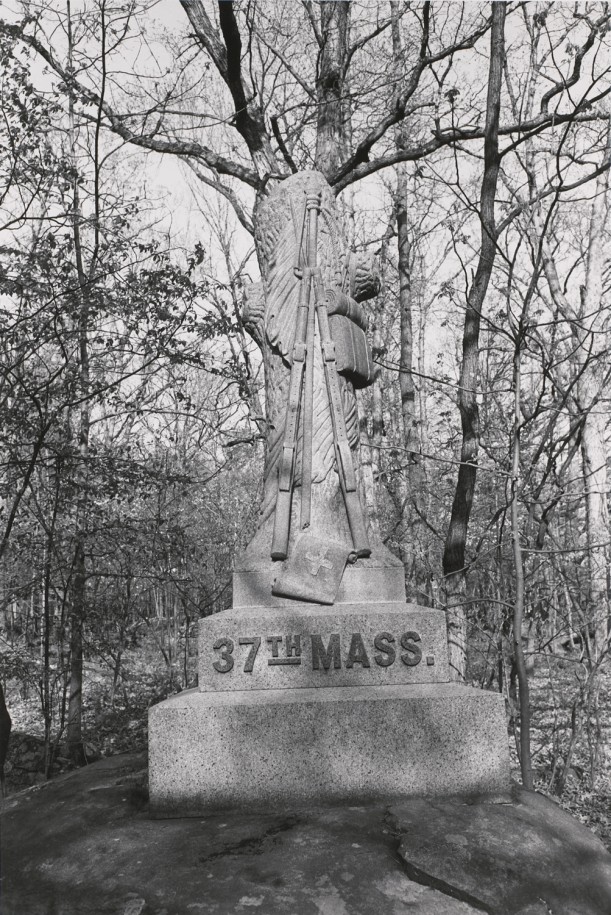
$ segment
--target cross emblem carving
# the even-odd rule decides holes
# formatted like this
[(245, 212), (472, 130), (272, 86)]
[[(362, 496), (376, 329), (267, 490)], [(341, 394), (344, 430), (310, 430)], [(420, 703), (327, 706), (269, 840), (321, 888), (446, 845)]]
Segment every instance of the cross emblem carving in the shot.
[(332, 570), (333, 566), (332, 562), (327, 559), (327, 548), (322, 548), (317, 556), (311, 553), (307, 553), (305, 559), (312, 564), (311, 573), (313, 576), (317, 576), (321, 568), (328, 570)]

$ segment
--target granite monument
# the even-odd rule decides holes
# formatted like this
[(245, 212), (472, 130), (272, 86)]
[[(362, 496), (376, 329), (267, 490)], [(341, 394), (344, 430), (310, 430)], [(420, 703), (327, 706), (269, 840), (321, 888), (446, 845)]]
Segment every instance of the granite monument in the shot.
[(378, 281), (372, 261), (347, 250), (333, 193), (320, 172), (301, 172), (283, 181), (258, 203), (256, 243), (263, 281), (248, 289), (243, 320), (263, 351), (268, 425), (263, 497), (257, 533), (235, 564), (232, 609), (199, 621), (199, 686), (151, 708), (149, 719), (149, 777), (152, 809), (157, 816), (198, 815), (211, 809), (238, 806), (268, 808), (306, 803), (355, 802), (390, 797), (469, 794), (505, 795), (509, 788), (509, 757), (503, 697), (450, 682), (444, 612), (406, 603), (403, 565), (387, 550), (366, 514), (367, 495), (359, 458), (359, 429), (356, 390), (373, 382), (373, 368), (367, 342), (365, 301), (378, 293)]

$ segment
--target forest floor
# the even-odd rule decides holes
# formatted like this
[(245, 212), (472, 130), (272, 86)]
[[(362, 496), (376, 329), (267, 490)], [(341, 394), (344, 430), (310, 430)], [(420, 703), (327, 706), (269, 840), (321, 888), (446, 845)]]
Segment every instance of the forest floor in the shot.
[[(530, 680), (532, 718), (531, 743), (536, 789), (560, 802), (563, 807), (592, 830), (611, 849), (611, 661), (608, 657), (597, 677), (597, 701), (589, 706), (585, 700), (586, 667), (577, 651), (560, 658), (547, 654), (538, 656), (534, 672)], [(563, 767), (573, 732), (576, 736), (570, 764), (566, 769), (566, 777), (560, 792), (552, 790)], [(516, 768), (515, 778), (519, 781), (519, 765), (514, 740), (511, 749)]]
[[(536, 789), (554, 800), (592, 830), (611, 851), (611, 662), (599, 675), (597, 715), (579, 703), (583, 694), (584, 668), (577, 653), (564, 657), (538, 656), (530, 679), (532, 716), (532, 747)], [(176, 691), (176, 681), (161, 666), (150, 650), (139, 649), (126, 657), (123, 680), (112, 701), (111, 676), (100, 666), (86, 665), (84, 693), (83, 724), (87, 754), (90, 761), (122, 753), (144, 751), (147, 745), (147, 709)], [(8, 793), (45, 781), (44, 768), (43, 726), (39, 699), (34, 689), (25, 698), (16, 681), (6, 684), (6, 699), (13, 723), (6, 769)], [(73, 768), (60, 738), (51, 775), (56, 776)], [(568, 750), (573, 726), (576, 734), (572, 755), (562, 790), (558, 793), (557, 780)], [(510, 734), (513, 778), (520, 782), (519, 768), (514, 736)], [(597, 777), (592, 787), (592, 770)]]

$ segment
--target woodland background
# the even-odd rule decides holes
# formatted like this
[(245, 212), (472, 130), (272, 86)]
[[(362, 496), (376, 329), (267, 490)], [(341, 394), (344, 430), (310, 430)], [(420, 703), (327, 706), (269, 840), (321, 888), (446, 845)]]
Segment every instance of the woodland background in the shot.
[(404, 559), (409, 600), (446, 609), (454, 677), (504, 692), (516, 765), (524, 782), (552, 794), (611, 842), (611, 678), (609, 662), (609, 309), (611, 302), (609, 219), (611, 9), (604, 2), (382, 2), (95, 0), (42, 3), (11, 0), (0, 9), (0, 677), (14, 725), (7, 774), (11, 791), (106, 754), (146, 745), (146, 707), (194, 683), (196, 620), (230, 605), (232, 562), (255, 528), (265, 433), (265, 403), (260, 353), (241, 323), (243, 288), (259, 277), (253, 235), (257, 195), (296, 170), (319, 168), (337, 192), (351, 249), (375, 252), (382, 276), (382, 291), (370, 306), (370, 336), (378, 378), (361, 396), (362, 457), (374, 494), (371, 508), (388, 546)]

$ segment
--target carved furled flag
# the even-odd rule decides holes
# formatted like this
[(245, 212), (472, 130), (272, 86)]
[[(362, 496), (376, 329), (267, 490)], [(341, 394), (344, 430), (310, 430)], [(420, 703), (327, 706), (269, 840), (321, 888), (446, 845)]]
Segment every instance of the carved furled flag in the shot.
[(335, 600), (346, 564), (352, 551), (349, 545), (320, 539), (303, 532), (296, 539), (290, 558), (274, 582), (272, 589), (273, 595), (331, 605)]

